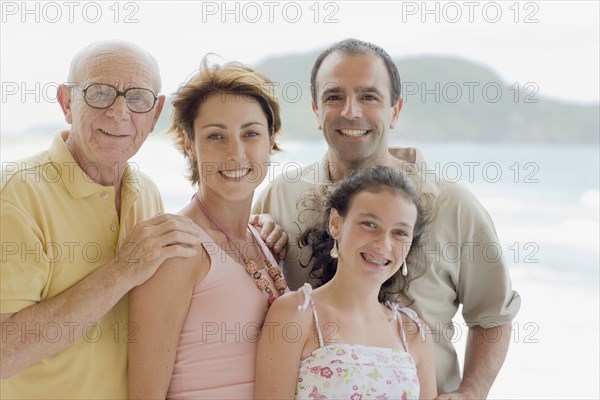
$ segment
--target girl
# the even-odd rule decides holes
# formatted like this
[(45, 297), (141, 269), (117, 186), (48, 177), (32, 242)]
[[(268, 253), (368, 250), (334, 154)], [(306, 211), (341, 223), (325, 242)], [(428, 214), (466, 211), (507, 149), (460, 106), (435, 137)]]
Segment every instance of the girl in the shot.
[[(399, 297), (404, 300), (410, 279), (410, 263), (416, 253), (424, 223), (424, 216), (415, 189), (401, 172), (393, 168), (380, 166), (363, 170), (342, 181), (327, 198), (327, 205), (323, 220), (302, 234), (302, 244), (312, 246), (312, 274), (320, 278), (322, 286), (313, 291), (308, 283), (300, 290), (281, 297), (269, 311), (258, 347), (255, 398), (260, 399), (329, 399), (399, 399), (436, 397), (436, 382), (431, 339), (426, 338), (427, 328), (411, 309), (399, 307), (393, 302)], [(402, 293), (391, 293), (399, 279)]]

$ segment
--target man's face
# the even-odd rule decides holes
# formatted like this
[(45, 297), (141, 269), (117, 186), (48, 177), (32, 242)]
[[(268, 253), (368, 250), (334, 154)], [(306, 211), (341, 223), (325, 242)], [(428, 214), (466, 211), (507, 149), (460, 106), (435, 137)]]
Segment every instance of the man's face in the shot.
[(139, 149), (149, 134), (153, 129), (161, 110), (164, 96), (158, 100), (152, 110), (146, 113), (135, 113), (129, 110), (123, 96), (118, 96), (111, 107), (104, 109), (97, 109), (86, 104), (81, 90), (91, 83), (101, 83), (111, 85), (121, 92), (133, 87), (150, 89), (156, 94), (158, 85), (150, 65), (141, 61), (133, 54), (115, 54), (107, 53), (99, 56), (82, 68), (78, 76), (78, 87), (69, 88), (70, 103), (65, 110), (66, 119), (71, 125), (71, 150), (75, 159), (81, 167), (95, 164), (101, 167), (109, 167), (127, 162)]
[(324, 59), (316, 76), (317, 94), (317, 105), (313, 104), (313, 110), (317, 118), (319, 127), (323, 132), (333, 159), (352, 164), (365, 164), (385, 156), (388, 151), (387, 131), (394, 127), (401, 107), (401, 100), (392, 107), (390, 88), (391, 83), (388, 72), (382, 59), (372, 54), (348, 55), (333, 52)]

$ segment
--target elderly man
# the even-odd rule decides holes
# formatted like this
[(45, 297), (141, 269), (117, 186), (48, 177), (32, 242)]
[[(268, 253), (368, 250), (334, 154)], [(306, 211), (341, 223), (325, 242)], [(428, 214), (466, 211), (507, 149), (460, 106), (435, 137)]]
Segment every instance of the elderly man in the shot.
[(164, 260), (174, 257), (188, 257), (196, 253), (189, 247), (199, 243), (197, 227), (186, 217), (160, 213), (162, 204), (157, 188), (147, 177), (128, 164), (153, 129), (166, 99), (156, 94), (160, 91), (160, 78), (156, 60), (145, 51), (131, 44), (119, 42), (103, 42), (89, 45), (72, 60), (67, 84), (59, 86), (57, 98), (71, 129), (57, 133), (50, 149), (16, 164), (18, 168), (3, 170), (1, 192), (1, 230), (2, 252), (0, 301), (2, 330), (0, 398), (91, 398), (114, 399), (127, 397), (127, 342), (136, 340), (136, 327), (128, 324), (126, 292), (150, 278)]
[[(314, 65), (311, 76), (313, 110), (329, 148), (321, 162), (304, 167), (300, 173), (301, 179), (290, 182), (279, 176), (261, 195), (253, 212), (269, 212), (289, 235), (289, 246), (285, 262), (284, 273), (291, 288), (295, 289), (308, 280), (310, 268), (302, 268), (310, 262), (310, 250), (298, 248), (298, 236), (313, 220), (320, 207), (313, 194), (356, 171), (374, 165), (392, 166), (408, 173), (421, 195), (430, 220), (423, 237), (422, 257), (417, 265), (408, 265), (412, 275), (419, 277), (411, 283), (409, 295), (416, 301), (412, 306), (432, 329), (436, 355), (436, 366), (440, 398), (485, 398), (504, 360), (508, 347), (510, 322), (520, 308), (520, 297), (512, 290), (507, 268), (502, 260), (489, 261), (482, 251), (482, 246), (499, 243), (492, 222), (482, 206), (471, 193), (459, 185), (446, 182), (431, 173), (418, 150), (413, 148), (393, 149), (388, 147), (389, 131), (395, 127), (402, 105), (399, 73), (390, 56), (380, 47), (354, 39), (349, 39), (335, 44), (320, 54)], [(458, 310), (459, 304), (463, 304), (463, 315), (470, 328), (463, 377), (461, 381), (456, 353), (450, 341), (454, 332), (451, 320)], [(448, 243), (461, 250), (457, 257), (448, 257), (442, 251)]]

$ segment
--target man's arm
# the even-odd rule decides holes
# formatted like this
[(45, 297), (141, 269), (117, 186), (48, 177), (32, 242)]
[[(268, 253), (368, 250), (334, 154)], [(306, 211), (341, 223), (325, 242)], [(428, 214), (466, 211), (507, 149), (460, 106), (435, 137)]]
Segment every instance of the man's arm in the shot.
[(506, 324), (489, 328), (483, 328), (479, 326), (471, 327), (469, 331), (469, 338), (466, 348), (464, 371), (463, 378), (456, 392), (445, 394), (438, 396), (439, 400), (476, 399), (486, 399), (493, 383), (505, 360), (510, 341), (510, 323)]
[[(103, 316), (132, 288), (141, 284), (151, 277), (164, 260), (175, 257), (189, 257), (195, 255), (197, 251), (190, 247), (200, 243), (198, 227), (186, 217), (175, 215), (159, 214), (151, 219), (138, 223), (113, 260), (95, 271), (62, 293), (48, 300), (33, 305), (15, 313), (5, 313), (0, 316), (2, 339), (0, 351), (0, 373), (2, 379), (6, 379), (36, 362), (53, 355), (69, 347), (77, 338), (81, 338), (83, 329), (88, 323), (95, 322)], [(71, 327), (68, 335), (60, 335), (58, 340), (49, 341), (39, 340), (39, 336), (26, 334), (37, 330), (36, 326), (50, 326), (54, 324)]]
[[(456, 287), (457, 299), (462, 305), (462, 314), (465, 321), (470, 327), (466, 350), (463, 377), (457, 390), (448, 396), (439, 395), (443, 399), (457, 399), (461, 398), (482, 399), (486, 397), (506, 357), (510, 340), (510, 324), (520, 308), (520, 296), (513, 290), (508, 267), (500, 252), (494, 257), (488, 256), (487, 249), (491, 246), (497, 249), (501, 248), (491, 217), (474, 195), (459, 185), (447, 185), (448, 200), (446, 206), (449, 202), (453, 209), (461, 209), (458, 223), (462, 226), (459, 241), (464, 247), (461, 253), (460, 267)], [(446, 218), (440, 221), (439, 213), (437, 222), (447, 226), (453, 221), (447, 212)]]

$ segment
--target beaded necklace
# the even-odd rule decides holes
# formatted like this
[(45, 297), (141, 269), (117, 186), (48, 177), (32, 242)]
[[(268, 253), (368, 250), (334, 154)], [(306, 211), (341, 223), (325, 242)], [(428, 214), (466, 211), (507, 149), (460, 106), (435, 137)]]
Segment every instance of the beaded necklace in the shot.
[[(262, 275), (256, 262), (245, 257), (227, 233), (208, 211), (206, 207), (197, 195), (193, 194), (199, 208), (206, 216), (224, 235), (230, 243), (234, 246), (245, 266), (246, 271), (255, 281), (257, 287), (267, 295), (269, 307), (274, 302), (275, 297), (267, 281)], [(253, 231), (252, 231), (248, 225), (248, 229), (254, 241), (260, 249), (263, 256), (267, 271), (269, 275), (274, 281), (275, 287), (280, 295), (284, 294), (287, 288), (287, 285), (280, 270), (279, 266), (274, 266), (269, 260)]]

